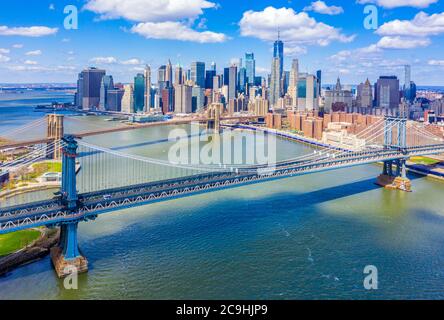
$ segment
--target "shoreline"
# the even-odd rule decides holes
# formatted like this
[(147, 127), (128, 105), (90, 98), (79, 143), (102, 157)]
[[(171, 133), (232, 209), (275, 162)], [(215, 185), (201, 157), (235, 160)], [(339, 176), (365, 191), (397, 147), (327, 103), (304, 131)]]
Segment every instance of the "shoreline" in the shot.
[(7, 274), (22, 266), (32, 263), (41, 259), (50, 254), (50, 249), (56, 245), (59, 241), (60, 229), (50, 229), (46, 228), (41, 230), (42, 236), (31, 244), (26, 247), (19, 250), (6, 256), (0, 257), (0, 277), (8, 276)]

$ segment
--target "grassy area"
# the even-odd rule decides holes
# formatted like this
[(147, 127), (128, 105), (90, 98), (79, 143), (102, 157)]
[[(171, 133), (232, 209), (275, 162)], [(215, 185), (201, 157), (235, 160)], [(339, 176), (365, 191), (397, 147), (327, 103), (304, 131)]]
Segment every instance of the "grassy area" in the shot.
[(23, 172), (18, 173), (20, 174), (18, 179), (11, 180), (7, 183), (0, 187), (0, 191), (9, 190), (13, 190), (19, 187), (24, 187), (33, 182), (37, 182), (37, 178), (48, 172), (61, 173), (62, 171), (62, 162), (53, 162), (49, 161), (47, 162), (43, 162), (32, 165), (32, 170), (30, 170), (23, 168)]
[(0, 235), (0, 256), (4, 256), (17, 251), (25, 247), (33, 242), (39, 238), (41, 234), (38, 230), (24, 230), (4, 235)]
[(433, 165), (439, 163), (440, 161), (431, 158), (419, 156), (418, 157), (414, 157), (410, 158), (410, 161), (417, 164), (426, 165)]

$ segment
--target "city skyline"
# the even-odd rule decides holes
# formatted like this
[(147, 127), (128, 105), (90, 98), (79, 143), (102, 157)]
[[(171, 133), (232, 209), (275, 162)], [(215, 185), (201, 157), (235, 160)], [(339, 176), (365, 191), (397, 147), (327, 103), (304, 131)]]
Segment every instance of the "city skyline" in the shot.
[[(125, 6), (118, 6), (118, 0), (89, 0), (70, 2), (33, 1), (25, 3), (33, 16), (21, 11), (23, 4), (10, 2), (4, 4), (5, 9), (0, 14), (0, 72), (3, 76), (0, 82), (18, 83), (75, 82), (78, 72), (89, 66), (106, 69), (108, 74), (112, 74), (115, 82), (130, 83), (138, 73), (143, 73), (146, 63), (154, 70), (171, 60), (174, 68), (178, 64), (189, 70), (193, 61), (203, 61), (208, 68), (213, 60), (217, 66), (217, 73), (221, 74), (233, 59), (245, 59), (245, 53), (254, 53), (257, 75), (265, 77), (270, 74), (274, 42), (280, 33), (281, 40), (285, 43), (284, 70), (289, 72), (293, 58), (300, 60), (300, 72), (314, 73), (322, 69), (323, 83), (335, 83), (338, 76), (343, 83), (357, 85), (369, 78), (372, 83), (376, 82), (380, 75), (394, 75), (404, 79), (404, 65), (412, 65), (411, 77), (419, 85), (441, 85), (444, 62), (437, 53), (442, 51), (444, 27), (439, 19), (444, 15), (443, 2), (434, 0), (406, 1), (378, 1), (363, 0), (346, 4), (336, 0), (314, 1), (269, 1), (260, 4), (240, 3), (235, 6), (227, 1), (216, 3), (198, 0), (188, 1), (188, 11), (179, 5), (185, 1), (168, 0), (169, 7), (158, 8), (146, 1), (145, 10), (137, 10), (136, 1), (125, 1)], [(63, 28), (64, 6), (72, 4), (79, 8), (79, 30), (67, 30)], [(362, 12), (370, 2), (378, 5), (379, 29), (367, 31), (362, 24), (367, 15)], [(20, 12), (20, 22), (5, 13)], [(153, 72), (153, 82), (157, 81), (157, 75)], [(350, 15), (356, 19), (347, 19)], [(171, 26), (175, 32), (169, 32)]]

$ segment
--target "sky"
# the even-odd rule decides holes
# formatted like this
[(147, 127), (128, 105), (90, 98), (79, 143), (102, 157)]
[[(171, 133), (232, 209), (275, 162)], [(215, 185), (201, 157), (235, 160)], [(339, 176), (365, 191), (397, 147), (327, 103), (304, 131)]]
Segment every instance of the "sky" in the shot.
[[(153, 76), (155, 81), (156, 69), (170, 59), (173, 64), (189, 67), (192, 61), (215, 62), (219, 72), (234, 59), (244, 58), (245, 52), (255, 52), (257, 73), (264, 76), (270, 72), (273, 41), (278, 37), (278, 29), (285, 46), (285, 70), (290, 69), (292, 59), (298, 58), (301, 72), (323, 71), (323, 83), (335, 83), (338, 76), (344, 84), (358, 84), (369, 78), (372, 83), (381, 75), (397, 75), (404, 82), (404, 64), (412, 64), (412, 80), (419, 85), (444, 85), (444, 0), (328, 0), (322, 1), (302, 0), (90, 0), (3, 0), (0, 15), (0, 83), (45, 83), (58, 82), (75, 83), (79, 71), (89, 66), (104, 68), (118, 82), (128, 83), (147, 63), (154, 69)], [(63, 13), (73, 5), (78, 11), (77, 29), (68, 16), (71, 11)], [(376, 14), (377, 20), (371, 20), (373, 29), (365, 24), (369, 8)]]

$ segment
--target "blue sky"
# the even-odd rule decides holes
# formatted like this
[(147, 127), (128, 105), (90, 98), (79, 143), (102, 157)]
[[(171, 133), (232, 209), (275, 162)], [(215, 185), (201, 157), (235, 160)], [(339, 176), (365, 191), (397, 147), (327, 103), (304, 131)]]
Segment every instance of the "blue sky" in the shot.
[[(313, 72), (318, 69), (323, 70), (325, 83), (333, 83), (339, 75), (343, 83), (356, 84), (368, 78), (374, 82), (379, 75), (397, 75), (403, 80), (403, 64), (412, 64), (412, 78), (418, 85), (444, 85), (444, 0), (327, 0), (323, 1), (303, 0), (213, 0), (16, 0), (3, 0), (0, 15), (0, 83), (33, 82), (74, 82), (79, 71), (88, 66), (102, 67), (114, 76), (116, 82), (128, 82), (147, 63), (155, 69), (169, 59), (186, 67), (193, 61), (216, 62), (219, 70), (228, 65), (232, 59), (243, 57), (245, 52), (252, 51), (256, 56), (257, 73), (264, 75), (269, 71), (271, 63), (271, 48), (279, 27), (286, 47), (285, 66), (289, 68), (292, 58), (299, 58), (301, 71)], [(366, 16), (363, 12), (366, 5), (377, 5), (379, 24), (377, 30), (366, 30), (363, 23)], [(75, 5), (79, 10), (77, 31), (63, 28), (66, 15), (62, 12), (66, 5)]]

